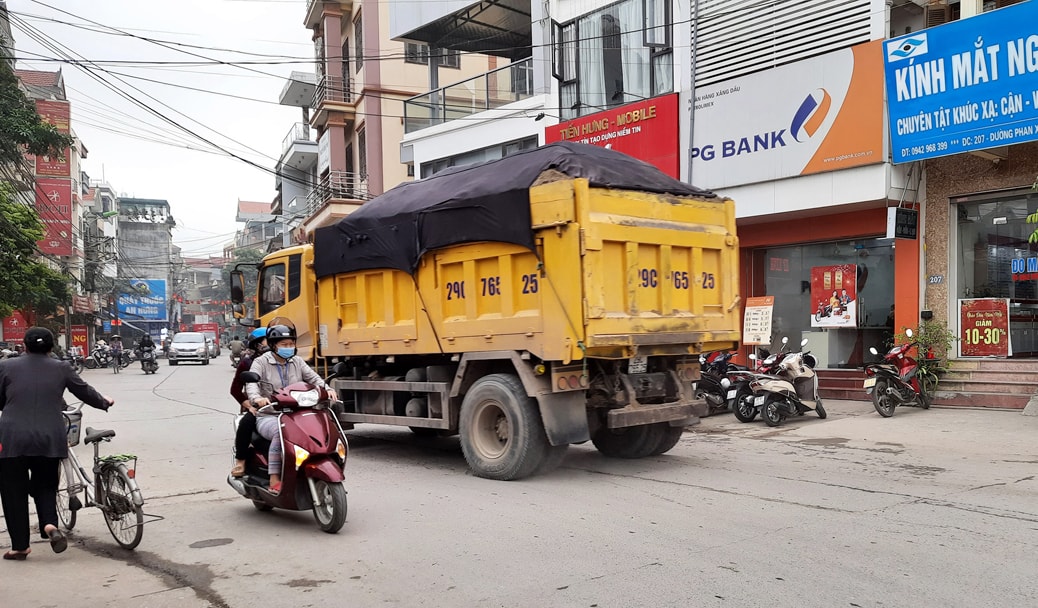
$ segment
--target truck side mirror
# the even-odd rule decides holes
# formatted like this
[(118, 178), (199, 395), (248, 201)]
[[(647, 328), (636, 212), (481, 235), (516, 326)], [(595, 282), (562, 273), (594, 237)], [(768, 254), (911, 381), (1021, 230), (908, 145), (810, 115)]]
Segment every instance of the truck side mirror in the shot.
[(245, 308), (243, 304), (233, 304), (232, 309), (232, 314), (235, 319), (244, 319), (246, 316), (246, 312)]
[(230, 286), (231, 300), (233, 304), (240, 304), (244, 303), (245, 297), (244, 295), (245, 291), (244, 273), (240, 271), (235, 270), (230, 272)]

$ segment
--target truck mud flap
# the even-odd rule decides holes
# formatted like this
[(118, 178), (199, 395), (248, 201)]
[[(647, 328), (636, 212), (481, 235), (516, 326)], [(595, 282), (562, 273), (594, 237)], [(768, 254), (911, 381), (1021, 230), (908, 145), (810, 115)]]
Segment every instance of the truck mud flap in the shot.
[(590, 439), (587, 417), (586, 405), (587, 399), (583, 391), (560, 393), (540, 393), (536, 397), (547, 437), (551, 445), (555, 446), (586, 441)]

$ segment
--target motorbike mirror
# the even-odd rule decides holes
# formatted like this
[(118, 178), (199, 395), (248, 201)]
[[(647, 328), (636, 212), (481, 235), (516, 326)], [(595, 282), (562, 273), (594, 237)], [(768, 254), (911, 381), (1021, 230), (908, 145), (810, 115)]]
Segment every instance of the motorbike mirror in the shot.
[(787, 344), (789, 340), (788, 337), (789, 336), (784, 336), (781, 341), (781, 342), (783, 345)]
[(347, 373), (348, 369), (348, 365), (344, 362), (339, 362), (334, 365), (332, 369), (332, 377), (336, 377), (341, 376)]
[(753, 353), (752, 353), (748, 355), (748, 357), (749, 359), (755, 361), (758, 359), (757, 355)]
[(803, 338), (800, 344), (801, 347), (806, 346), (809, 340), (807, 338)]
[(874, 355), (879, 355), (879, 353), (875, 347), (870, 347), (870, 353)]
[(906, 333), (907, 337), (912, 338), (913, 336), (913, 331), (911, 328), (907, 328), (909, 329), (906, 329)]
[(245, 371), (240, 376), (241, 380), (245, 383), (255, 383), (260, 382), (261, 378), (259, 374), (255, 372), (249, 371)]

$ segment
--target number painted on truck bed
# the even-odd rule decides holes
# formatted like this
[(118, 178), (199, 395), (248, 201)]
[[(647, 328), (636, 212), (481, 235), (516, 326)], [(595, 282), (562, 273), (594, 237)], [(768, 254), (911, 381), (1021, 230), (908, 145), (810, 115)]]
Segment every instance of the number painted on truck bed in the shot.
[(481, 278), (482, 290), (482, 296), (493, 296), (500, 295), (501, 291), (500, 282), (500, 278), (498, 275), (493, 277), (485, 277)]
[(465, 282), (462, 281), (447, 282), (447, 300), (458, 299), (465, 299)]
[(658, 286), (658, 272), (656, 269), (642, 268), (639, 273), (642, 287), (650, 287), (654, 288)]
[(689, 273), (685, 271), (674, 271), (673, 274), (673, 281), (675, 289), (689, 289)]
[(715, 285), (714, 274), (703, 272), (702, 275), (702, 287), (705, 289), (714, 289)]
[(524, 294), (536, 294), (538, 291), (538, 278), (536, 274), (528, 274), (522, 276), (523, 285), (522, 292)]

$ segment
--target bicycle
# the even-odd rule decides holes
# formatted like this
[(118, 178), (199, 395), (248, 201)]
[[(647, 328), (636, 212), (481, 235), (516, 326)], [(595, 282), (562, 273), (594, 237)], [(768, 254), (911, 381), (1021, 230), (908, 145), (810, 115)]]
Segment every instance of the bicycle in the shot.
[[(84, 469), (75, 453), (71, 448), (79, 444), (82, 402), (71, 406), (63, 413), (66, 419), (69, 450), (68, 457), (61, 462), (57, 495), (57, 512), (60, 524), (70, 532), (76, 524), (78, 511), (85, 507), (99, 507), (114, 539), (122, 547), (129, 550), (136, 548), (141, 542), (145, 515), (143, 511), (143, 498), (135, 477), (137, 456), (128, 454), (99, 456), (99, 446), (102, 441), (107, 442), (116, 436), (114, 430), (86, 428), (83, 440), (85, 444), (93, 444), (93, 465), (90, 473)], [(159, 516), (149, 515), (151, 521), (161, 520)]]

